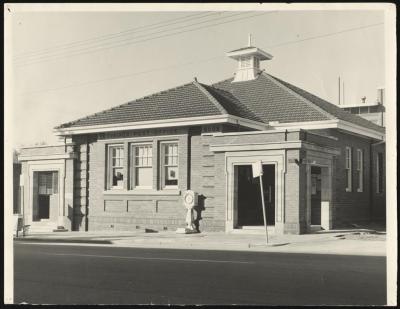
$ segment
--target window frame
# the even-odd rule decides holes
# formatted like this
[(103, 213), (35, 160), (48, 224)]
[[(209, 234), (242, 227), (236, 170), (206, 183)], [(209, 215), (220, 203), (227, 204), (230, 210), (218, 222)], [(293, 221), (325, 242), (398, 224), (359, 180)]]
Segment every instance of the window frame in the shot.
[[(178, 189), (180, 181), (179, 180), (179, 175), (180, 171), (179, 164), (179, 142), (177, 141), (166, 141), (160, 143), (160, 186), (161, 190), (167, 189)], [(165, 162), (165, 156), (166, 158), (165, 150), (168, 145), (176, 145), (177, 147), (177, 161), (176, 165), (166, 165)], [(165, 183), (165, 179), (166, 175), (165, 171), (167, 166), (176, 166), (177, 170), (177, 185), (166, 185)]]
[(246, 56), (241, 58), (240, 59), (240, 69), (247, 69), (252, 67), (252, 57), (250, 56)]
[[(126, 157), (125, 154), (125, 149), (124, 144), (109, 144), (111, 145), (107, 145), (107, 189), (110, 190), (122, 190), (124, 189), (125, 179), (123, 179), (123, 183), (122, 186), (114, 186), (113, 183), (113, 170), (117, 168), (120, 169), (122, 168), (123, 173), (123, 177), (126, 177), (125, 169), (124, 165)], [(122, 150), (123, 156), (118, 159), (122, 159), (122, 165), (121, 165), (117, 167), (113, 166), (113, 161), (112, 150), (117, 148), (121, 148)]]
[[(153, 143), (151, 142), (142, 142), (140, 143), (131, 143), (129, 147), (130, 151), (130, 160), (129, 165), (130, 169), (129, 174), (130, 185), (129, 188), (130, 190), (153, 189), (154, 187), (153, 183), (154, 175), (154, 170), (153, 166), (154, 158), (154, 150)], [(143, 166), (138, 166), (136, 163), (136, 149), (140, 147), (150, 147), (151, 149), (151, 165)], [(137, 185), (137, 172), (138, 168), (146, 168), (151, 169), (152, 180), (150, 186), (143, 186)], [(146, 156), (147, 160), (148, 160), (149, 156)]]
[(347, 146), (345, 148), (345, 161), (346, 179), (346, 192), (351, 192), (352, 190), (352, 148)]
[[(376, 193), (378, 194), (382, 194), (383, 192), (383, 153), (381, 152), (377, 152), (376, 158)], [(380, 170), (380, 165), (382, 165), (382, 170)]]
[(356, 167), (358, 174), (358, 185), (357, 192), (363, 192), (364, 178), (364, 156), (363, 149), (357, 149), (357, 163)]

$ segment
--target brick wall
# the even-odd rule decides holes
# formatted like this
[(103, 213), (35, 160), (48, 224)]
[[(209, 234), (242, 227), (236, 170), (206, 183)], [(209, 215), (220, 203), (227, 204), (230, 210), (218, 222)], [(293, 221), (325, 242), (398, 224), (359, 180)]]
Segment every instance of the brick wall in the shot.
[[(364, 222), (374, 218), (372, 210), (374, 200), (376, 204), (384, 205), (384, 199), (380, 196), (376, 196), (371, 185), (375, 178), (371, 174), (371, 166), (377, 159), (371, 160), (371, 144), (374, 142), (370, 139), (349, 134), (332, 129), (325, 130), (311, 131), (323, 135), (332, 136), (337, 139), (325, 139), (329, 145), (340, 149), (341, 154), (335, 158), (333, 171), (333, 184), (332, 188), (333, 192), (333, 227), (339, 227), (351, 223)], [(351, 192), (346, 192), (345, 150), (346, 146), (351, 147), (352, 151), (352, 188)], [(363, 168), (364, 171), (363, 192), (357, 192), (358, 180), (356, 169), (357, 159), (357, 149), (363, 150), (364, 161)], [(306, 138), (315, 142), (319, 139), (318, 136), (310, 135)]]
[(306, 165), (289, 164), (290, 161), (296, 159), (300, 160), (300, 155), (301, 149), (291, 150), (286, 151), (286, 163), (285, 186), (285, 206), (284, 233), (299, 234), (306, 232), (306, 194), (307, 190), (306, 183)]
[(213, 139), (213, 136), (196, 134), (191, 136), (191, 162), (190, 177), (191, 189), (199, 193), (199, 207), (197, 209), (201, 216), (200, 225), (200, 230), (217, 231), (223, 231), (225, 227), (225, 173), (224, 169), (225, 163), (223, 154), (215, 154), (209, 150), (210, 143)]
[(74, 184), (73, 197), (73, 224), (72, 229), (78, 231), (83, 231), (87, 230), (87, 212), (88, 184), (89, 162), (90, 144), (87, 136), (81, 137), (79, 136), (74, 138), (75, 146), (76, 158), (73, 167), (74, 172), (73, 175)]
[[(331, 129), (306, 132), (300, 131), (276, 132), (269, 134), (233, 136), (213, 136), (209, 134), (201, 134), (201, 128), (182, 128), (160, 131), (147, 130), (141, 133), (125, 132), (122, 136), (117, 133), (100, 135), (92, 140), (87, 141), (83, 138), (73, 140), (77, 143), (75, 151), (79, 152), (74, 165), (74, 229), (85, 230), (85, 215), (88, 209), (88, 230), (130, 230), (148, 228), (173, 230), (184, 225), (186, 212), (182, 202), (182, 192), (188, 189), (193, 190), (199, 194), (199, 205), (196, 210), (200, 231), (225, 231), (226, 193), (225, 152), (212, 153), (209, 145), (218, 144), (265, 143), (304, 140), (311, 143), (340, 149), (341, 153), (333, 162), (332, 204), (333, 227), (337, 227), (344, 223), (368, 220), (373, 210), (377, 214), (382, 212), (385, 195), (373, 196), (374, 207), (371, 202), (370, 179), (370, 148), (371, 140), (344, 133)], [(126, 159), (129, 143), (140, 142), (153, 143), (153, 169), (155, 173), (152, 191), (145, 194), (127, 190), (129, 182), (125, 182), (126, 189), (115, 193), (106, 189), (106, 150), (108, 144), (119, 143), (124, 145)], [(286, 154), (285, 192), (284, 233), (304, 233), (306, 229), (307, 186), (305, 165), (289, 164), (289, 160), (305, 158), (305, 149), (287, 149)], [(169, 193), (160, 189), (160, 162), (154, 157), (163, 141), (179, 141), (179, 191)], [(353, 147), (353, 192), (345, 192), (345, 146)], [(363, 192), (357, 192), (357, 179), (355, 171), (357, 149), (362, 149), (364, 154), (364, 185)], [(126, 162), (126, 169), (130, 168)]]
[[(182, 198), (182, 192), (188, 189), (190, 182), (189, 167), (189, 141), (187, 129), (167, 130), (162, 131), (148, 130), (136, 136), (128, 133), (121, 135), (117, 134), (101, 136), (95, 141), (91, 142), (88, 149), (86, 165), (88, 171), (86, 185), (88, 189), (84, 190), (84, 183), (83, 178), (85, 173), (81, 172), (79, 178), (75, 178), (75, 192), (87, 192), (86, 200), (88, 204), (88, 230), (131, 230), (149, 228), (160, 230), (174, 230), (185, 225), (186, 210), (183, 205)], [(138, 142), (152, 143), (153, 147), (153, 170), (154, 176), (153, 189), (145, 191), (141, 190), (129, 190), (128, 172), (130, 164), (128, 160), (131, 143)], [(160, 190), (160, 163), (156, 156), (160, 151), (162, 142), (178, 142), (179, 160), (179, 173), (178, 190)], [(123, 190), (108, 190), (106, 184), (106, 154), (108, 146), (116, 143), (124, 145), (125, 169)], [(80, 205), (75, 207), (82, 212), (85, 200), (76, 196), (75, 201)], [(81, 144), (81, 159), (86, 148)]]

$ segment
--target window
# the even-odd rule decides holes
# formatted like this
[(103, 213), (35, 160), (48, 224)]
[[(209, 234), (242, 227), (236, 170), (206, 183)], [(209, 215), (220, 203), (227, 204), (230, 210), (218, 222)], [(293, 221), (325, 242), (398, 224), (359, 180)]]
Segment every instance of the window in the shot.
[(361, 149), (357, 149), (357, 167), (358, 181), (358, 185), (357, 192), (363, 192), (363, 163), (364, 165), (363, 158), (363, 150)]
[(378, 111), (378, 106), (372, 106), (370, 107), (369, 108), (369, 112), (372, 113), (377, 113)]
[(132, 187), (141, 188), (152, 188), (153, 180), (152, 155), (152, 145), (132, 145), (133, 163), (133, 175), (131, 183)]
[(350, 147), (346, 147), (345, 154), (345, 160), (346, 178), (346, 190), (347, 192), (351, 192), (352, 188), (352, 151)]
[(243, 57), (245, 58), (241, 58), (240, 63), (240, 67), (243, 68), (247, 68), (251, 67), (251, 58), (249, 57)]
[(48, 195), (57, 194), (58, 192), (58, 172), (39, 172), (38, 175), (38, 180), (39, 194), (44, 195)]
[(117, 146), (109, 146), (108, 159), (109, 157), (108, 164), (108, 189), (123, 189), (124, 173), (124, 149), (122, 145)]
[(162, 150), (163, 154), (162, 163), (162, 188), (167, 187), (174, 187), (178, 186), (178, 143), (167, 143), (162, 145)]
[(376, 192), (378, 193), (382, 193), (383, 191), (383, 155), (382, 153), (378, 153), (377, 156), (377, 178), (376, 182), (377, 190)]
[(350, 108), (350, 112), (353, 114), (359, 114), (360, 112), (359, 107), (354, 107), (356, 108)]
[(259, 59), (256, 57), (254, 57), (254, 66), (255, 68), (259, 68)]

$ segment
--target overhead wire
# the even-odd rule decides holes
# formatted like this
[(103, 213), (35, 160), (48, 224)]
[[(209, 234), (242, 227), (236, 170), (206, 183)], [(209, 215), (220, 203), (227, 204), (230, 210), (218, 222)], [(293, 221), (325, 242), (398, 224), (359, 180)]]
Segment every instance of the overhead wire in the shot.
[[(39, 59), (33, 59), (40, 61), (36, 61), (16, 64), (18, 67), (34, 64), (40, 63), (52, 60), (62, 59), (68, 57), (76, 56), (95, 52), (123, 46), (132, 45), (139, 43), (150, 41), (155, 39), (168, 37), (173, 36), (178, 34), (190, 32), (223, 24), (229, 23), (240, 20), (256, 17), (264, 15), (271, 13), (276, 11), (263, 12), (264, 13), (247, 16), (230, 20), (223, 22), (213, 24), (181, 31), (179, 31), (167, 34), (131, 42), (94, 49), (91, 49), (87, 51), (83, 50), (75, 53), (71, 53), (67, 55), (57, 55), (60, 57)], [(152, 35), (167, 31), (174, 30), (176, 29), (169, 29), (167, 30), (154, 33), (148, 35)], [(225, 17), (219, 19), (221, 19), (230, 17), (234, 17), (232, 15)], [(239, 15), (238, 13), (234, 16)], [(244, 14), (243, 12), (239, 14)], [(196, 25), (194, 24), (189, 26)]]
[(184, 19), (193, 20), (203, 18), (208, 16), (217, 14), (224, 13), (224, 11), (220, 11), (218, 12), (211, 12), (193, 14), (178, 18), (174, 19), (169, 19), (166, 21), (150, 24), (128, 29), (123, 31), (103, 35), (81, 40), (55, 45), (51, 47), (46, 48), (38, 50), (30, 51), (23, 52), (15, 55), (13, 59), (16, 59), (25, 56), (45, 54), (57, 49), (70, 48), (76, 45), (86, 44), (93, 41), (101, 41), (111, 39), (117, 36), (127, 35), (133, 33), (140, 31), (148, 31), (149, 29), (153, 29), (167, 26), (188, 21)]
[[(106, 81), (113, 80), (135, 76), (154, 72), (159, 71), (167, 70), (172, 68), (181, 67), (193, 64), (201, 63), (215, 60), (225, 58), (225, 56), (216, 56), (198, 61), (194, 61), (181, 64), (178, 64), (156, 69), (133, 73), (120, 75), (108, 78), (83, 82), (84, 83), (73, 84), (61, 87), (27, 92), (26, 92), (21, 95), (27, 95), (40, 93), (54, 91), (82, 86)], [(322, 38), (340, 34), (369, 28), (378, 26), (384, 23), (376, 23), (374, 24), (365, 25), (363, 26), (350, 28), (339, 31), (328, 33), (321, 35), (313, 36), (298, 40), (288, 41), (272, 45), (266, 46), (266, 48), (273, 48), (299, 43), (310, 40)]]

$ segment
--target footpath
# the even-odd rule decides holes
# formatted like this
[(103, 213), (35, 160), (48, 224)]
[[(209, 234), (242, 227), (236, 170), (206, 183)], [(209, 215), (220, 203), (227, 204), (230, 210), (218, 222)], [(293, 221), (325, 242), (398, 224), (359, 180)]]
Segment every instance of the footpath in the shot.
[(259, 232), (250, 234), (215, 232), (204, 232), (193, 234), (178, 234), (173, 231), (147, 232), (143, 230), (124, 232), (60, 232), (31, 234), (26, 236), (13, 237), (15, 242), (24, 243), (36, 243), (58, 245), (110, 246), (120, 247), (151, 248), (208, 250), (229, 250), (296, 253), (329, 254), (386, 256), (386, 232), (372, 229), (353, 228), (355, 229), (340, 229), (329, 231), (320, 231), (309, 234), (299, 235), (269, 235), (269, 244), (266, 245), (265, 235)]

